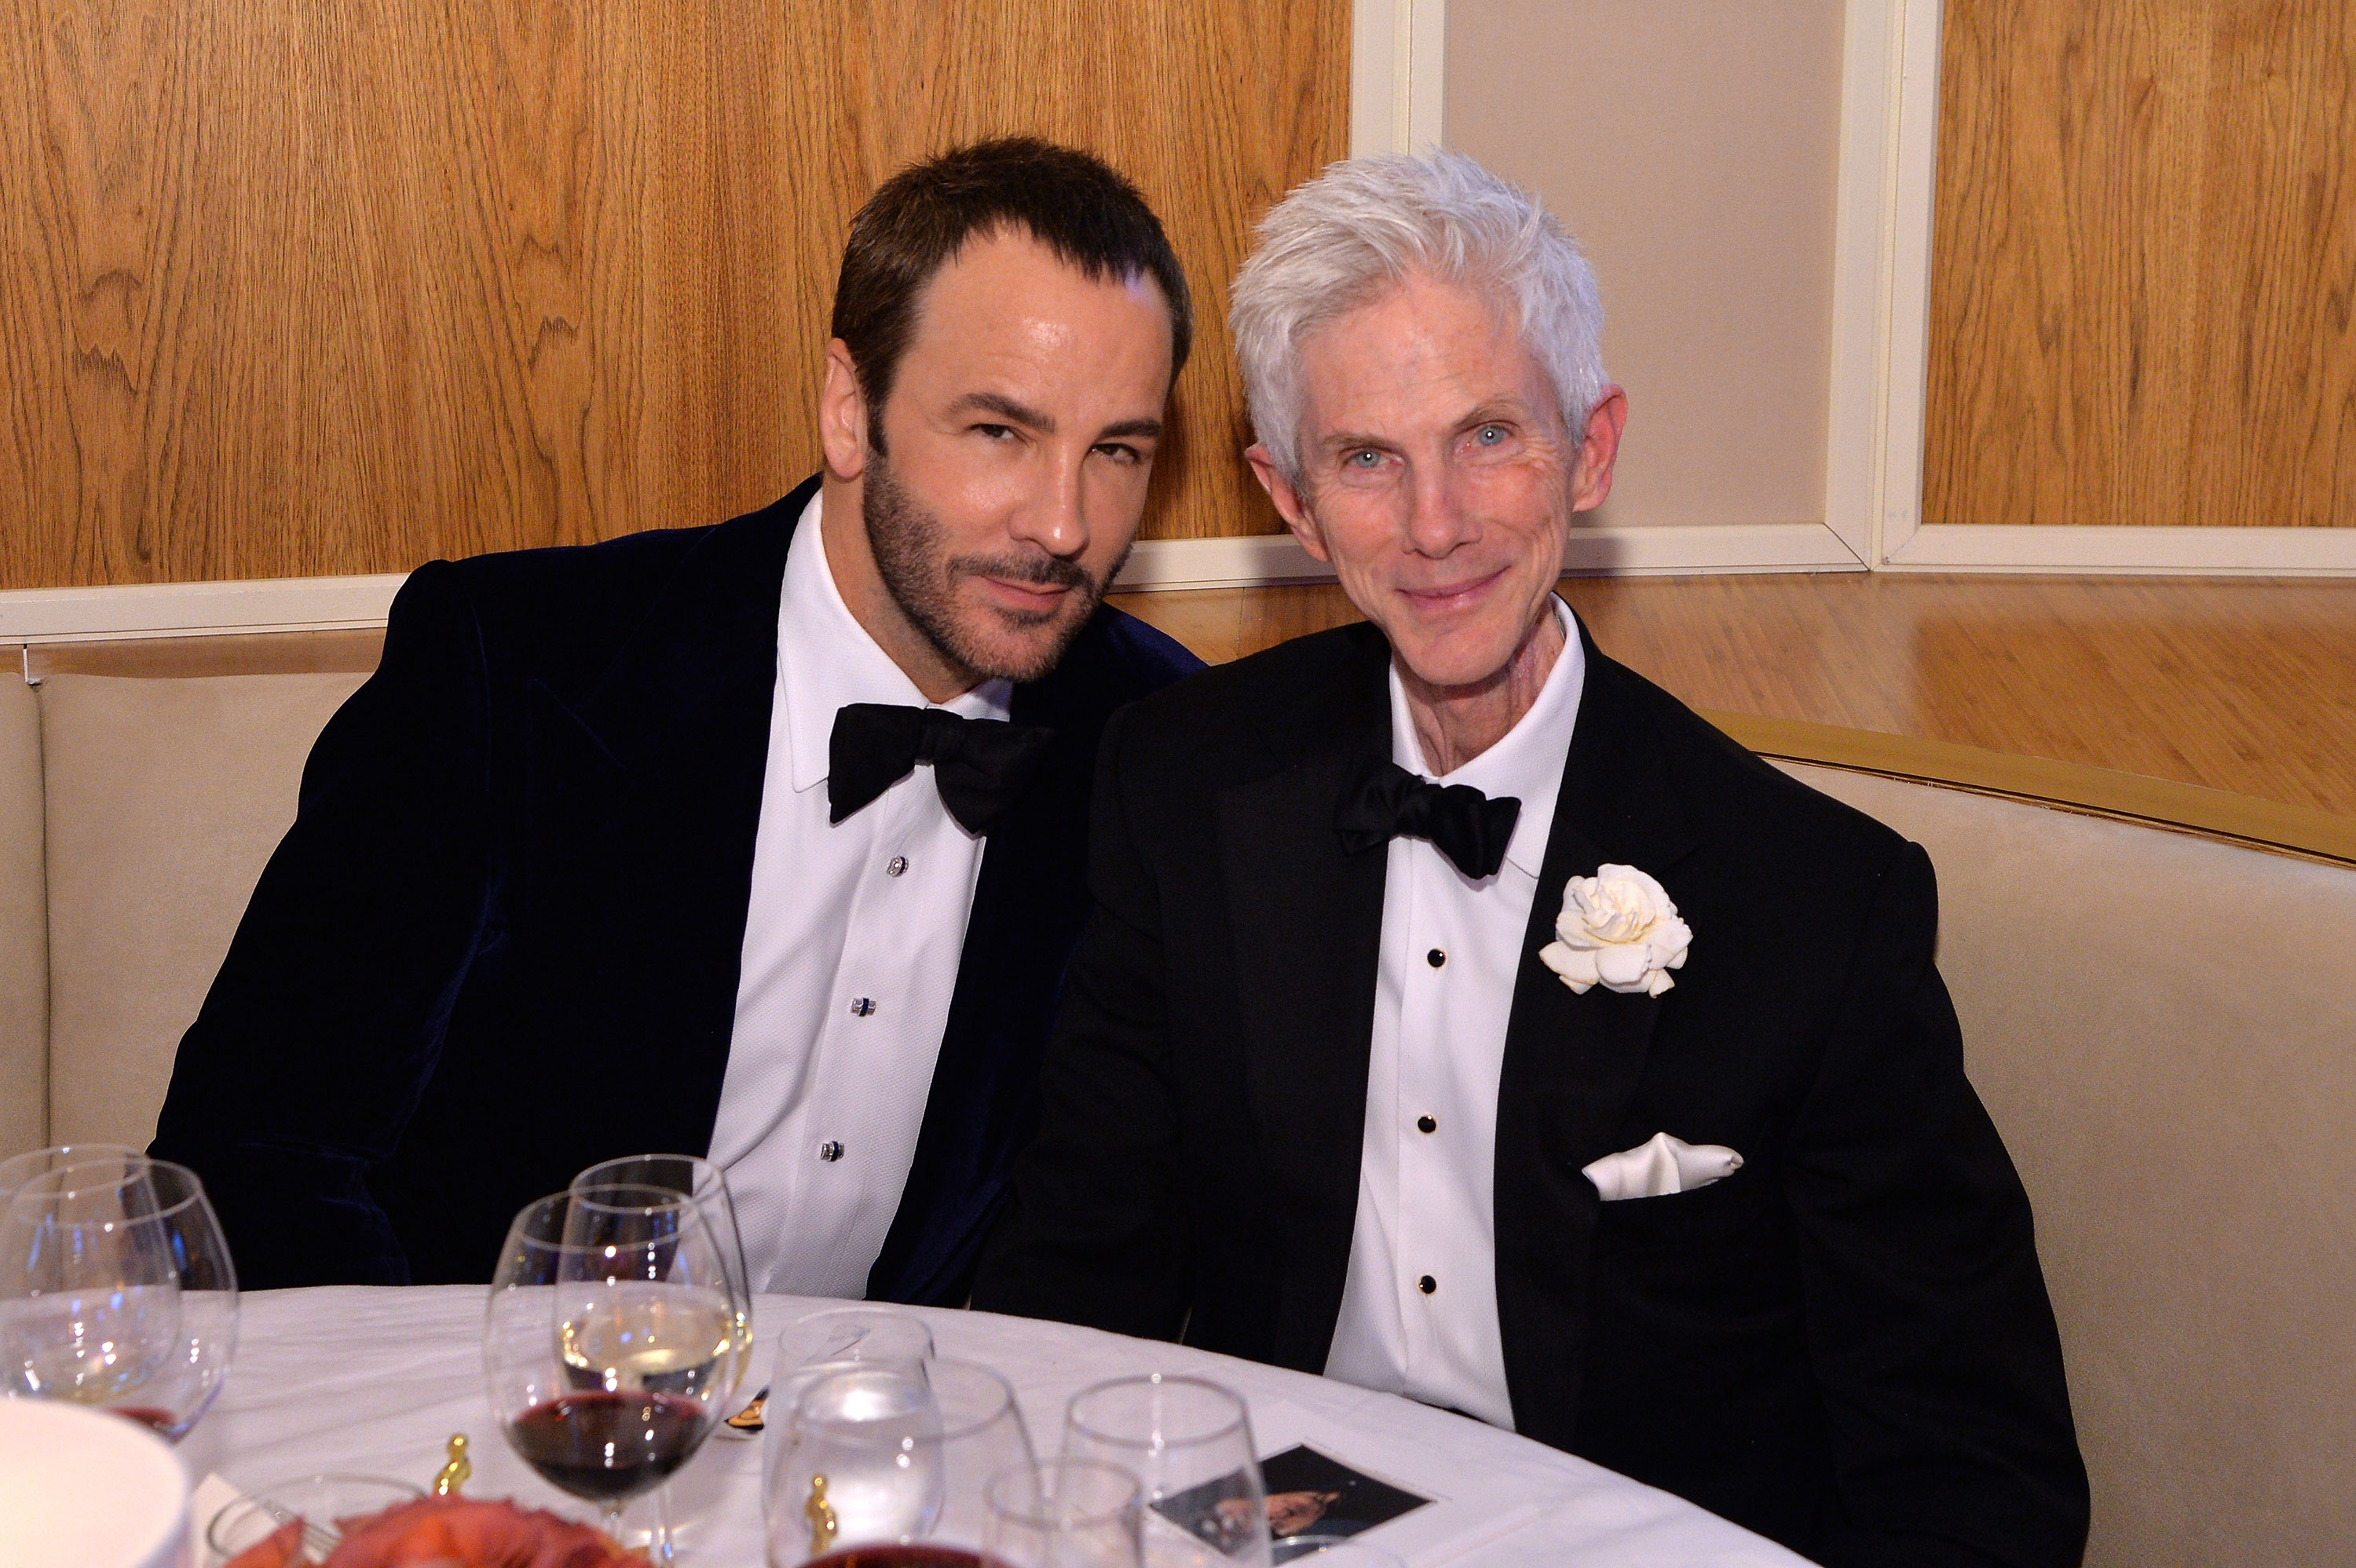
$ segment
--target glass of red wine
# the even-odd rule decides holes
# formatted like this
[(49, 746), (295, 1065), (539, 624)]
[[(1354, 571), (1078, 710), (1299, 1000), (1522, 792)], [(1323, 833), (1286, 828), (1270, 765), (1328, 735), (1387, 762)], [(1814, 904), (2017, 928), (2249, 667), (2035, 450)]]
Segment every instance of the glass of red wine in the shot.
[[(511, 1447), (551, 1485), (599, 1506), (606, 1532), (617, 1535), (627, 1501), (658, 1488), (691, 1458), (728, 1408), (741, 1375), (738, 1303), (722, 1245), (697, 1203), (666, 1189), (616, 1185), (556, 1193), (524, 1208), (511, 1225), (489, 1292), (485, 1327), (485, 1365), (491, 1407)], [(659, 1517), (653, 1538), (658, 1561), (672, 1559), (667, 1523)]]
[(980, 1568), (988, 1520), (987, 1485), (1001, 1471), (1031, 1466), (1033, 1451), (1010, 1387), (994, 1371), (975, 1363), (938, 1360), (841, 1362), (803, 1389), (778, 1427), (773, 1424), (765, 1488), (769, 1558), (774, 1568), (809, 1563), (823, 1568)]
[(234, 1353), (238, 1321), (238, 1285), (225, 1240), (198, 1178), (186, 1168), (115, 1147), (41, 1151), (37, 1168), (20, 1165), (0, 1211), (0, 1389), (12, 1395), (58, 1399), (105, 1408), (141, 1423), (176, 1443), (194, 1426), (220, 1389)]

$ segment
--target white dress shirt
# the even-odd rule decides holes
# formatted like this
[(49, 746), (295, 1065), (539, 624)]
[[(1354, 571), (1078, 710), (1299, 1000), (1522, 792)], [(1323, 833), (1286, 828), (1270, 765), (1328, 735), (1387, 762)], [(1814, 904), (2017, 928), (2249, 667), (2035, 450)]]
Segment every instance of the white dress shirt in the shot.
[[(1357, 1208), (1346, 1288), (1324, 1372), (1339, 1380), (1462, 1411), (1500, 1426), (1513, 1427), (1496, 1309), (1493, 1178), (1498, 1088), (1514, 989), (1583, 685), (1583, 651), (1567, 607), (1551, 601), (1567, 642), (1530, 709), (1497, 743), (1439, 782), (1517, 798), (1522, 805), (1499, 872), (1484, 880), (1466, 878), (1429, 841), (1401, 837), (1389, 843)], [(1395, 665), (1389, 677), (1394, 762), (1429, 778)]]
[(841, 824), (829, 823), (830, 740), (838, 709), (857, 702), (941, 707), (968, 718), (1005, 720), (1012, 686), (993, 679), (945, 704), (932, 705), (849, 613), (827, 562), (816, 496), (801, 516), (787, 558), (779, 618), (777, 674), (733, 1035), (710, 1157), (726, 1171), (742, 1230), (751, 1285), (758, 1292), (860, 1298), (907, 1180), (951, 999), (984, 843), (948, 816), (926, 763)]

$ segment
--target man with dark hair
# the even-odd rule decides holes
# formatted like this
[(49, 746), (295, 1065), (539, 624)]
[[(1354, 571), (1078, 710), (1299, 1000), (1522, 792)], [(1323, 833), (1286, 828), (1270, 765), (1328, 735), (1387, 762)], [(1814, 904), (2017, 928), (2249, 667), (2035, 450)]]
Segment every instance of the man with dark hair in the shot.
[(200, 1016), (183, 1040), (155, 1148), (203, 1174), (248, 1285), (484, 1280), (514, 1211), (593, 1162), (643, 1150), (705, 1152), (730, 1175), (755, 1289), (929, 1302), (957, 1296), (1033, 1109), (1037, 1057), (1082, 913), (1086, 795), (1099, 730), (1112, 710), (1195, 667), (1180, 647), (1100, 602), (1139, 526), (1168, 393), (1191, 342), (1189, 292), (1159, 222), (1127, 180), (1089, 156), (1027, 139), (956, 150), (902, 171), (854, 219), (839, 283), (819, 414), (826, 470), (765, 510), (721, 525), (423, 566), (394, 603), (380, 668), (327, 727), (306, 767), (298, 818), (267, 868)]

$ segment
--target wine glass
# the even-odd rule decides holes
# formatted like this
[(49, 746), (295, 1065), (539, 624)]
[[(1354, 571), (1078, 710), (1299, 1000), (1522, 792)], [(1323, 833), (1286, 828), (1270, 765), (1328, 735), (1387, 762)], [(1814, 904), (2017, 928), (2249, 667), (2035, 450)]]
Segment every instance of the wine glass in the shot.
[(753, 1345), (752, 1295), (738, 1221), (724, 1171), (706, 1159), (684, 1155), (648, 1154), (622, 1157), (586, 1168), (573, 1178), (567, 1190), (584, 1194), (596, 1188), (619, 1186), (654, 1188), (675, 1192), (694, 1201), (701, 1210), (731, 1274), (732, 1294), (741, 1306), (736, 1329), (744, 1366), (748, 1366)]
[[(751, 1371), (754, 1346), (753, 1299), (738, 1221), (725, 1174), (717, 1165), (698, 1157), (665, 1154), (623, 1156), (588, 1167), (574, 1176), (567, 1189), (578, 1195), (593, 1195), (598, 1188), (617, 1186), (652, 1188), (690, 1199), (699, 1206), (729, 1271), (740, 1381)], [(657, 1496), (655, 1506), (658, 1522), (649, 1539), (659, 1546), (669, 1541), (672, 1498), (668, 1485)]]
[(1307, 1533), (1288, 1538), (1277, 1543), (1276, 1561), (1280, 1565), (1303, 1562), (1310, 1568), (1405, 1568), (1402, 1559), (1393, 1552), (1363, 1542), (1353, 1536)]
[(765, 1489), (770, 1563), (776, 1567), (855, 1557), (858, 1568), (940, 1568), (974, 1563), (986, 1527), (985, 1487), (998, 1472), (1032, 1462), (1032, 1449), (1011, 1389), (994, 1371), (972, 1362), (863, 1361), (839, 1366), (807, 1387), (771, 1434)]
[(991, 1478), (985, 1496), (988, 1510), (982, 1556), (991, 1568), (1141, 1568), (1142, 1499), (1139, 1485), (1130, 1471), (1102, 1460), (1060, 1457), (1008, 1468)]
[[(741, 1374), (734, 1300), (723, 1249), (697, 1204), (667, 1189), (608, 1185), (552, 1195), (525, 1207), (511, 1226), (488, 1294), (485, 1332), (485, 1366), (491, 1408), (512, 1448), (552, 1486), (599, 1505), (607, 1534), (617, 1534), (627, 1499), (657, 1488), (692, 1457), (726, 1408)], [(667, 1523), (659, 1510), (653, 1542), (659, 1561), (672, 1558)]]
[(177, 1442), (198, 1422), (219, 1391), (234, 1354), (238, 1319), (238, 1285), (227, 1245), (198, 1178), (186, 1168), (121, 1148), (60, 1150), (37, 1173), (23, 1177), (0, 1212), (0, 1383), (9, 1394), (59, 1399), (111, 1409)]
[(919, 1363), (933, 1359), (935, 1343), (927, 1325), (912, 1314), (884, 1307), (861, 1305), (823, 1309), (807, 1314), (792, 1322), (780, 1336), (776, 1369), (781, 1373), (797, 1368), (840, 1362), (888, 1361)]
[(110, 1160), (119, 1166), (147, 1158), (143, 1150), (111, 1142), (53, 1146), (0, 1160), (0, 1203), (4, 1203), (26, 1181), (71, 1165)]
[(1233, 1392), (1205, 1379), (1154, 1374), (1100, 1382), (1074, 1396), (1067, 1406), (1063, 1452), (1066, 1457), (1095, 1457), (1120, 1466), (1138, 1477), (1147, 1509), (1142, 1534), (1145, 1561), (1156, 1568), (1205, 1568), (1215, 1563), (1266, 1568), (1271, 1561), (1264, 1487), (1244, 1401)]

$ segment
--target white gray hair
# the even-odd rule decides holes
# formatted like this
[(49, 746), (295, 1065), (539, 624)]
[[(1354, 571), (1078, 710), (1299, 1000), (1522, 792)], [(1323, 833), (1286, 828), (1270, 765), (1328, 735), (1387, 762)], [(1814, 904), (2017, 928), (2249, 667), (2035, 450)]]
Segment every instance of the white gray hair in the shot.
[(1287, 478), (1299, 485), (1300, 346), (1317, 327), (1376, 301), (1415, 273), (1474, 289), (1514, 305), (1523, 340), (1552, 382), (1570, 439), (1579, 441), (1606, 384), (1600, 349), (1602, 314), (1593, 274), (1574, 240), (1537, 200), (1460, 153), (1437, 152), (1426, 156), (1380, 155), (1340, 162), (1283, 197), (1258, 224), (1259, 246), (1240, 269), (1233, 288), (1229, 317), (1256, 438)]

